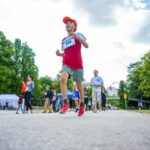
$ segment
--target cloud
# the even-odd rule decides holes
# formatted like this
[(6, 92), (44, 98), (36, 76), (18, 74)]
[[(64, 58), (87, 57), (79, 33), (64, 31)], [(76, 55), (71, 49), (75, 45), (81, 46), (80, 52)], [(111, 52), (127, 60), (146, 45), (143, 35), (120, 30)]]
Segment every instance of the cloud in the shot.
[(123, 43), (121, 42), (114, 42), (114, 44), (116, 47), (122, 49), (120, 50), (125, 50), (125, 47)]
[(82, 11), (82, 12), (86, 12), (88, 14), (90, 23), (94, 25), (105, 27), (106, 26), (111, 26), (115, 25), (120, 21), (118, 20), (117, 19), (117, 9), (124, 8), (135, 9), (133, 10), (137, 11), (141, 9), (146, 9), (147, 5), (147, 4), (149, 0), (145, 1), (147, 0), (110, 0), (112, 1), (108, 0), (74, 0), (74, 2), (76, 9)]
[(149, 44), (150, 42), (150, 12), (146, 15), (145, 19), (142, 24), (138, 31), (135, 33), (134, 33), (132, 37), (133, 37), (133, 41), (135, 42)]
[(124, 2), (120, 0), (115, 0), (114, 2), (114, 0), (110, 2), (110, 0), (74, 0), (74, 1), (76, 8), (81, 9), (79, 10), (84, 11), (88, 13), (89, 15), (90, 22), (93, 24), (103, 26), (111, 25), (115, 25), (117, 23), (114, 16), (115, 14), (115, 7), (120, 7), (124, 5)]

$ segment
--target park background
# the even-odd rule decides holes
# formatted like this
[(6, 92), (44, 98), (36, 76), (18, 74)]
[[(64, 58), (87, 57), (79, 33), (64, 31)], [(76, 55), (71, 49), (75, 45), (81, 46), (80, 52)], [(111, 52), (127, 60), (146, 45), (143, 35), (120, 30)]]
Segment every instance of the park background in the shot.
[[(77, 19), (78, 25), (78, 31), (84, 33), (90, 46), (88, 50), (83, 49), (83, 55), (85, 71), (85, 79), (87, 82), (87, 88), (89, 96), (91, 95), (91, 89), (89, 86), (90, 79), (93, 75), (93, 69), (99, 69), (99, 74), (104, 80), (106, 88), (114, 87), (118, 89), (119, 99), (119, 107), (124, 108), (125, 104), (124, 94), (126, 93), (129, 98), (135, 98), (150, 101), (150, 47), (150, 38), (149, 36), (150, 32), (149, 28), (150, 4), (150, 0), (129, 0), (109, 2), (105, 0), (101, 1), (97, 0), (93, 1), (87, 0), (72, 0), (68, 1), (64, 0), (43, 0), (45, 1), (37, 0), (16, 0), (12, 1), (6, 0), (0, 0), (0, 21), (1, 19), (0, 28), (0, 94), (20, 94), (21, 84), (22, 81), (26, 81), (27, 75), (33, 75), (35, 83), (35, 88), (33, 96), (33, 99), (38, 99), (43, 98), (43, 92), (45, 89), (46, 85), (50, 85), (52, 89), (56, 89), (58, 94), (60, 91), (60, 79), (61, 59), (56, 57), (55, 54), (56, 49), (60, 49), (62, 38), (66, 35), (62, 21), (64, 16), (69, 16)], [(72, 80), (69, 80), (68, 85), (68, 89), (71, 90), (72, 86)], [(131, 105), (134, 104), (131, 100)]]

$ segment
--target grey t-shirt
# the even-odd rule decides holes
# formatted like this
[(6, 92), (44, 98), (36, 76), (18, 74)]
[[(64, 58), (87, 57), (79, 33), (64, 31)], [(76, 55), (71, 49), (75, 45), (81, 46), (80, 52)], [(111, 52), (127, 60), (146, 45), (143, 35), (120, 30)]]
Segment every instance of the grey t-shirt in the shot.
[(28, 92), (32, 92), (32, 90), (34, 87), (34, 82), (32, 81), (28, 82), (27, 81), (26, 88), (27, 93)]

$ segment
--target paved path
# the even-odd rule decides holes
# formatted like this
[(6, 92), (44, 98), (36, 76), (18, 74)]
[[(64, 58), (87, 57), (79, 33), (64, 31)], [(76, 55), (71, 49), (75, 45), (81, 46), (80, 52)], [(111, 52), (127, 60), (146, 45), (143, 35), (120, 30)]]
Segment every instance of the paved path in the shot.
[(61, 115), (57, 113), (51, 114), (40, 114), (42, 113), (19, 115), (15, 115), (14, 112), (4, 111), (6, 112), (0, 111), (0, 150), (150, 150), (150, 115), (131, 112), (121, 111), (112, 111), (102, 112), (95, 114), (91, 112), (87, 112), (83, 117), (77, 117), (74, 112), (69, 112), (65, 115)]

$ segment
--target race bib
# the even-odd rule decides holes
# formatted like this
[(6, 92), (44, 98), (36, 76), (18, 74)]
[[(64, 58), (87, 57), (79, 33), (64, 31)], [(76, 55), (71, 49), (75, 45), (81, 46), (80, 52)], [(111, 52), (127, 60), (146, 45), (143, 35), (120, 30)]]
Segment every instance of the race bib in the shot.
[(66, 50), (67, 48), (75, 45), (75, 39), (73, 37), (69, 37), (63, 41), (62, 46), (62, 50)]

